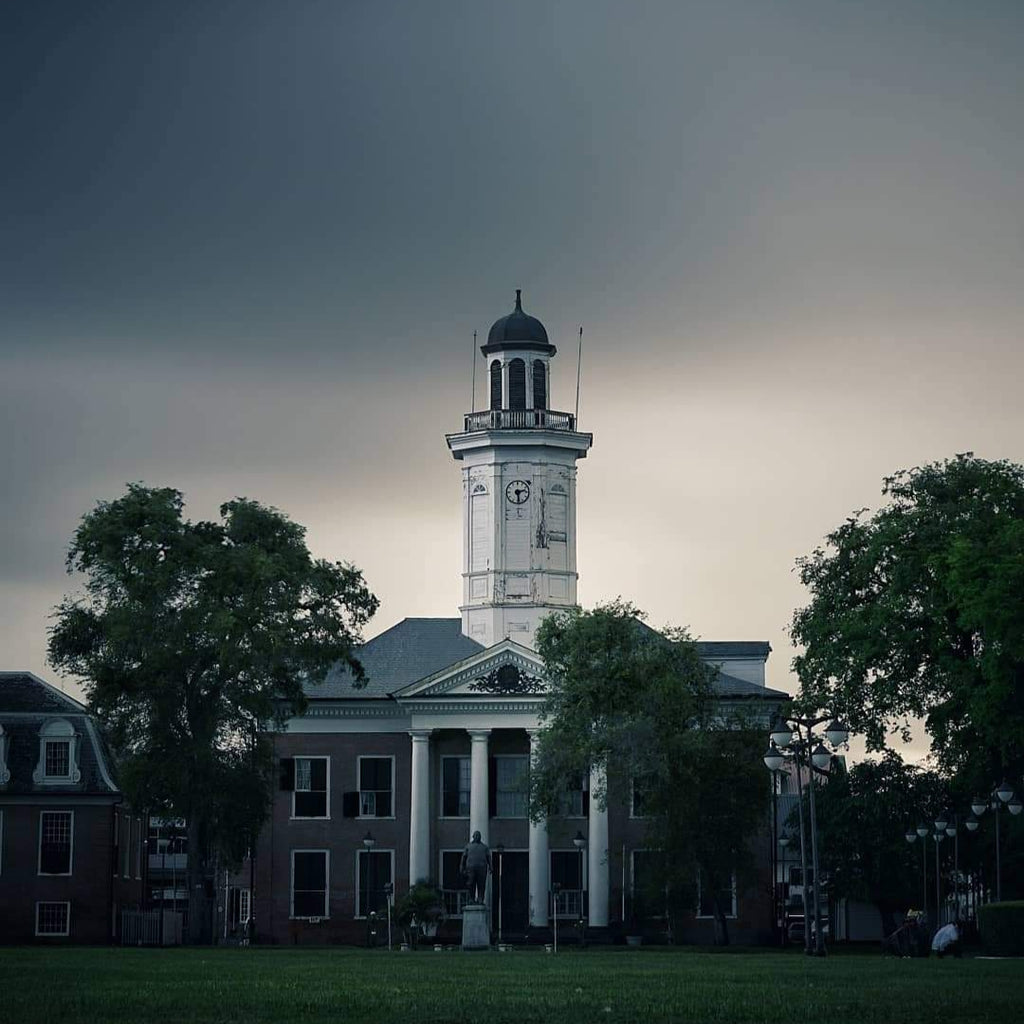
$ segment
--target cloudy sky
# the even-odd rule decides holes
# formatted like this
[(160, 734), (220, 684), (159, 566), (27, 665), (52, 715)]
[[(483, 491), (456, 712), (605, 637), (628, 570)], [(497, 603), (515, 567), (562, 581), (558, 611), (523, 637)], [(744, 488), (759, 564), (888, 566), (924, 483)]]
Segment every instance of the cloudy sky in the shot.
[(573, 408), (576, 326), (585, 325), (580, 423), (596, 440), (580, 471), (580, 599), (587, 605), (619, 594), (707, 639), (769, 639), (769, 683), (792, 689), (786, 623), (802, 596), (792, 565), (853, 509), (877, 504), (883, 475), (963, 451), (1024, 461), (1022, 312), (1024, 252), (1024, 6), (1015, 0), (725, 0), (625, 3), (457, 2), (13, 0), (0, 7), (0, 112), (4, 142), (0, 186), (0, 666), (56, 676), (44, 663), (48, 612), (72, 583), (62, 571), (66, 545), (81, 514), (134, 479), (184, 490), (193, 517), (213, 516), (220, 501), (241, 494), (278, 506), (307, 527), (315, 554), (357, 562), (382, 602), (372, 633), (407, 615), (457, 615), (461, 572), (459, 473), (443, 442), (470, 404), (472, 334), (510, 310), (516, 286), (557, 344), (552, 406)]

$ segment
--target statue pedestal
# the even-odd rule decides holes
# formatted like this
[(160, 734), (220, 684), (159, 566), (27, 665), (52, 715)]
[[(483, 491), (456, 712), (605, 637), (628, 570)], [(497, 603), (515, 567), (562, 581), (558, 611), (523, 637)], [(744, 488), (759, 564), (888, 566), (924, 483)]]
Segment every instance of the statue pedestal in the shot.
[(490, 935), (489, 931), (487, 907), (481, 903), (468, 903), (463, 906), (463, 917), (462, 950), (486, 950), (490, 948)]

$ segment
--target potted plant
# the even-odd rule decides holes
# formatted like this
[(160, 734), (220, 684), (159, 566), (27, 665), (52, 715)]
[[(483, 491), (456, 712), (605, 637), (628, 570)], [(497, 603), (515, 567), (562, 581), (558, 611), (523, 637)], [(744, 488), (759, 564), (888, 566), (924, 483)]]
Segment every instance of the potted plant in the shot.
[(427, 881), (420, 881), (411, 886), (395, 906), (396, 920), (405, 933), (407, 943), (414, 947), (419, 937), (433, 938), (436, 934), (438, 926), (445, 920), (445, 914), (442, 894), (434, 884)]

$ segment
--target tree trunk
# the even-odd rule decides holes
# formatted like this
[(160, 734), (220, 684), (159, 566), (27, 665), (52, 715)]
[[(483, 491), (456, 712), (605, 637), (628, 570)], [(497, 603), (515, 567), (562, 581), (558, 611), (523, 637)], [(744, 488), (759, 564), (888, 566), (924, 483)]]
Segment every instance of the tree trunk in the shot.
[(187, 884), (188, 927), (187, 932), (189, 944), (199, 944), (202, 940), (206, 903), (204, 881), (204, 852), (202, 848), (202, 830), (196, 814), (192, 813), (186, 823), (188, 841), (186, 874)]

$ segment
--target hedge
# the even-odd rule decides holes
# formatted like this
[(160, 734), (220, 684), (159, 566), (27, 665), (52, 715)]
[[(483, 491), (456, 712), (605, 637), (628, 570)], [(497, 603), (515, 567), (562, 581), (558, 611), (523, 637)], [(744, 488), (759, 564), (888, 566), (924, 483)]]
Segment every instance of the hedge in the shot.
[(1015, 956), (1024, 956), (1024, 901), (1005, 901), (1000, 903), (992, 903), (983, 905), (978, 908), (978, 921), (981, 937), (986, 950), (994, 955)]

